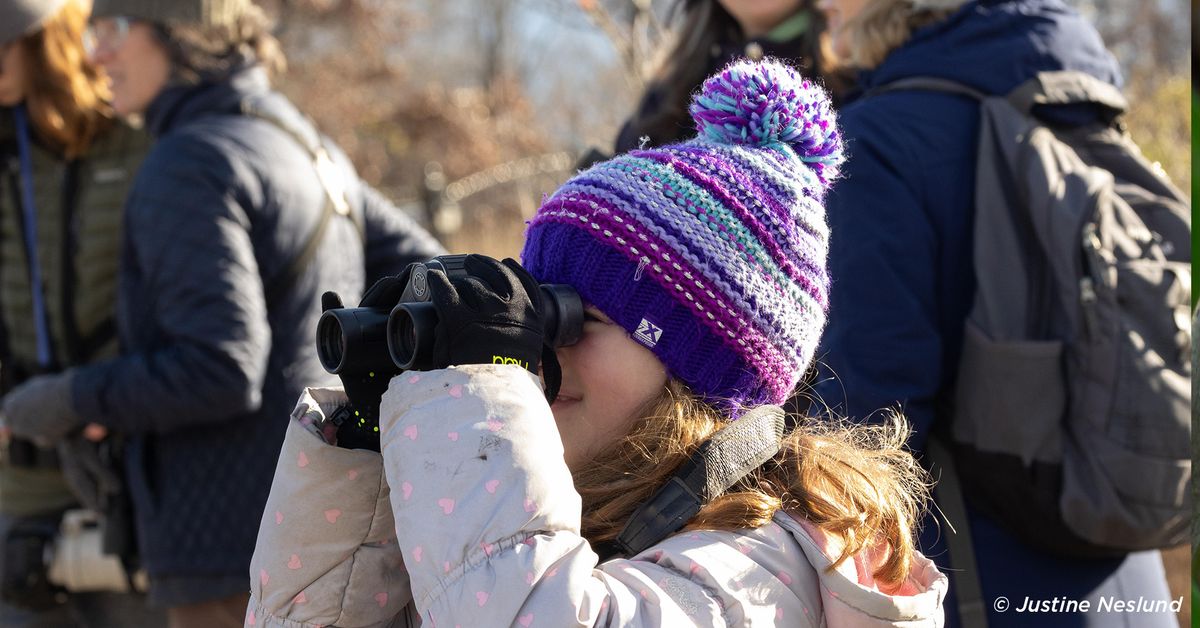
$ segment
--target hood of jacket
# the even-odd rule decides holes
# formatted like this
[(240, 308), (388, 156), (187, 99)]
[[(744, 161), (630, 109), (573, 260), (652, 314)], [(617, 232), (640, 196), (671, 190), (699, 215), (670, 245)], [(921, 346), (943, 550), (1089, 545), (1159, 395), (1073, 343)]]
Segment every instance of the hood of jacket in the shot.
[(1106, 49), (1094, 26), (1063, 0), (976, 0), (966, 4), (946, 19), (915, 31), (909, 41), (895, 50), (876, 68), (860, 74), (860, 85), (866, 90), (912, 76), (931, 76), (959, 82), (991, 94), (1005, 94), (1038, 72), (1064, 70), (1081, 71), (1120, 87), (1122, 79), (1117, 61)]
[(165, 88), (152, 100), (145, 113), (145, 129), (156, 138), (185, 123), (206, 115), (238, 112), (242, 100), (249, 96), (264, 96), (271, 93), (270, 81), (266, 69), (255, 63), (237, 70), (226, 80), (218, 82), (209, 82), (192, 85), (172, 85)]

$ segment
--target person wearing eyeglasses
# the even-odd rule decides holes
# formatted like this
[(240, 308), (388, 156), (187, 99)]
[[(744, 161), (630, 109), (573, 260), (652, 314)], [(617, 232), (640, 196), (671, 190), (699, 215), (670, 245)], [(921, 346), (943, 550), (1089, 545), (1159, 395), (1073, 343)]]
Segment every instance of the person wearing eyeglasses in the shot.
[(175, 628), (241, 626), (248, 598), (248, 567), (290, 411), (303, 387), (337, 381), (321, 367), (312, 345), (323, 290), (357, 301), (367, 280), (401, 272), (411, 261), (423, 261), (445, 252), (432, 237), (360, 179), (346, 156), (269, 83), (285, 62), (262, 11), (248, 0), (95, 0), (90, 38), (94, 58), (111, 80), (112, 106), (118, 115), (140, 117), (154, 141), (127, 200), (117, 319), (123, 354), (116, 359), (29, 381), (7, 398), (0, 410), (15, 435), (51, 443), (90, 423), (128, 438), (124, 467), (132, 496), (140, 559), (148, 575), (150, 604), (167, 608), (168, 625)]
[[(86, 0), (0, 0), (0, 392), (7, 398), (13, 389), (32, 379), (117, 355), (117, 340), (114, 323), (123, 202), (150, 142), (147, 136), (116, 119), (102, 72), (86, 57), (84, 37), (89, 8)], [(100, 451), (113, 452), (115, 441), (93, 431), (94, 442), (77, 432), (61, 439), (58, 447), (41, 447), (26, 438), (3, 439), (0, 448), (0, 625), (12, 628), (158, 625), (164, 613), (147, 608), (144, 595), (86, 590), (62, 591), (49, 581), (47, 557), (58, 536), (64, 511), (82, 506), (103, 511), (121, 489), (119, 482), (91, 491), (74, 494), (66, 477), (90, 479), (82, 463), (103, 464)], [(108, 533), (124, 530), (116, 519), (103, 521)], [(104, 467), (108, 478), (117, 477), (110, 467)], [(73, 486), (86, 488), (87, 480)]]

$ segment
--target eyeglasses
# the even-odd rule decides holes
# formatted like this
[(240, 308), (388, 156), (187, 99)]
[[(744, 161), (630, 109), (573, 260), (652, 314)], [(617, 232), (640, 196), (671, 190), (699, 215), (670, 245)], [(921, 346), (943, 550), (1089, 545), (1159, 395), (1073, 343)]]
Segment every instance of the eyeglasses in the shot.
[(84, 36), (84, 46), (89, 55), (94, 55), (101, 49), (111, 51), (121, 46), (127, 37), (131, 26), (135, 20), (128, 17), (119, 16), (110, 18), (101, 18), (89, 24)]

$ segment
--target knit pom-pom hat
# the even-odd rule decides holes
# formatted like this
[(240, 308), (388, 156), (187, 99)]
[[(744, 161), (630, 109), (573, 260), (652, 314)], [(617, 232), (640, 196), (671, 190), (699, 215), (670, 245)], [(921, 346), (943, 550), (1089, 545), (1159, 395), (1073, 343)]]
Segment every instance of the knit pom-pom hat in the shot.
[(545, 201), (529, 223), (522, 258), (524, 267), (541, 282), (567, 284), (658, 356), (673, 377), (734, 418), (754, 406), (785, 401), (810, 363), (825, 323), (829, 284), (826, 268), (828, 232), (822, 200), (843, 159), (841, 136), (826, 92), (780, 61), (768, 59), (758, 62), (738, 61), (707, 80), (689, 108), (699, 136), (685, 143), (623, 154), (576, 175)]

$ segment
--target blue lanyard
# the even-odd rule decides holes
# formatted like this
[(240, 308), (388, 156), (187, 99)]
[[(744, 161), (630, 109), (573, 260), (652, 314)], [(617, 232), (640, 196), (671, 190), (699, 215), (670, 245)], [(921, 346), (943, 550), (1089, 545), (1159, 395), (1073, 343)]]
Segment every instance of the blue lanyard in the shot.
[(36, 333), (37, 361), (42, 368), (51, 367), (52, 356), (40, 264), (37, 245), (37, 216), (33, 193), (33, 174), (29, 130), (23, 103), (14, 108), (22, 184), (21, 192), (23, 217), (23, 234), (28, 255), (34, 320)]

